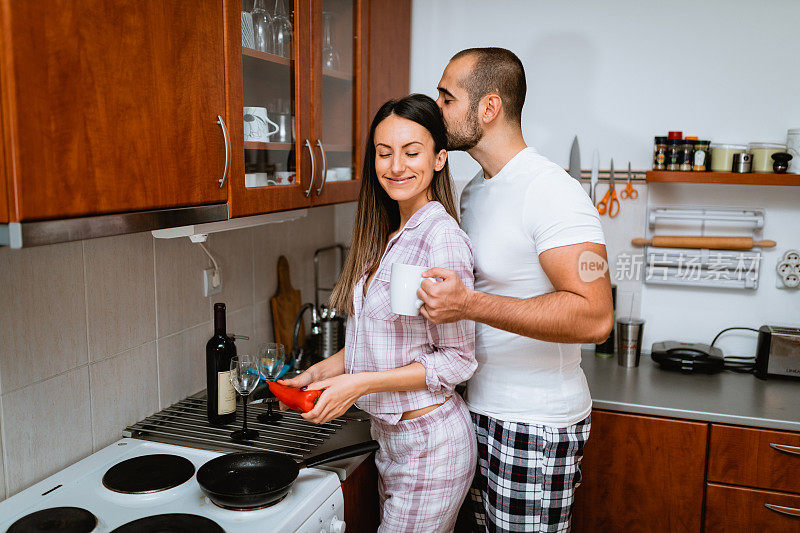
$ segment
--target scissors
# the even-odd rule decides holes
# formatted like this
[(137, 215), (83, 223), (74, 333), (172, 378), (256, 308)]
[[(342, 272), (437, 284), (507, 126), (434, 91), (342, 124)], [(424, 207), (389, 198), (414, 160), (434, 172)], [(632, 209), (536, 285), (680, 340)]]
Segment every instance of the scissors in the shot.
[(597, 204), (597, 208), (600, 215), (604, 215), (607, 211), (609, 217), (613, 218), (617, 216), (620, 210), (620, 206), (615, 187), (615, 179), (613, 162), (613, 158), (610, 165), (609, 184), (609, 188), (601, 201)]
[(628, 162), (628, 166), (627, 181), (625, 189), (619, 194), (622, 199), (636, 199), (638, 196), (638, 191), (632, 186), (631, 181), (632, 174), (631, 169), (631, 164), (632, 163)]

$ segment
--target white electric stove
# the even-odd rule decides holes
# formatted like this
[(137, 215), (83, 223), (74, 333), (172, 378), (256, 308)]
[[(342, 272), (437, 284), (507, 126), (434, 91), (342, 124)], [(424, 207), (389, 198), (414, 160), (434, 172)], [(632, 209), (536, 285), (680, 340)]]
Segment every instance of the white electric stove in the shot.
[(181, 484), (162, 491), (143, 494), (131, 494), (112, 491), (103, 485), (103, 477), (112, 466), (131, 458), (153, 454), (169, 454), (186, 458), (194, 465), (195, 471), (206, 462), (223, 453), (194, 448), (128, 438), (116, 442), (0, 503), (0, 533), (6, 532), (15, 522), (39, 510), (61, 507), (78, 507), (96, 516), (96, 526), (89, 530), (94, 533), (111, 532), (123, 525), (141, 518), (164, 514), (177, 513), (201, 516), (211, 520), (227, 533), (268, 531), (277, 532), (342, 533), (346, 527), (343, 521), (343, 495), (339, 478), (335, 473), (314, 468), (301, 469), (299, 476), (287, 496), (273, 506), (251, 511), (239, 511), (223, 509), (212, 503), (202, 492), (194, 475)]

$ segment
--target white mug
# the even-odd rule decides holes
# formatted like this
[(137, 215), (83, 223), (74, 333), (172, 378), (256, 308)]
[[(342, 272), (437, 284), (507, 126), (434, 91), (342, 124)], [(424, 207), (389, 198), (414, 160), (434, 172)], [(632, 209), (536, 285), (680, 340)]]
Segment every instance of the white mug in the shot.
[(263, 107), (244, 107), (244, 142), (268, 142), (270, 136), (274, 134), (279, 130), (279, 126), (268, 118), (267, 109)]
[(419, 316), (419, 309), (423, 303), (417, 296), (417, 292), (423, 279), (430, 279), (435, 282), (435, 278), (423, 278), (422, 273), (428, 270), (430, 267), (396, 263), (392, 264), (390, 283), (390, 296), (392, 313), (409, 316)]

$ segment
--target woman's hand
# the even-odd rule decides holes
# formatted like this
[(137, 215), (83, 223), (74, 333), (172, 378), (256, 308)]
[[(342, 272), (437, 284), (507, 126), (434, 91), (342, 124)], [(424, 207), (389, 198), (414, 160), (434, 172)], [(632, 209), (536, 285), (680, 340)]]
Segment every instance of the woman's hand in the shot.
[(367, 393), (366, 381), (363, 374), (344, 374), (310, 384), (307, 388), (311, 390), (323, 390), (322, 394), (318, 400), (314, 409), (300, 415), (305, 419), (314, 423), (322, 424), (342, 415), (362, 396)]
[[(277, 380), (277, 383), (287, 386), (297, 388), (301, 388), (306, 387), (311, 384), (317, 379), (316, 374), (310, 367), (308, 370), (293, 378), (284, 380), (282, 379)], [(287, 410), (289, 408), (284, 404), (279, 401), (279, 407), (281, 411)]]

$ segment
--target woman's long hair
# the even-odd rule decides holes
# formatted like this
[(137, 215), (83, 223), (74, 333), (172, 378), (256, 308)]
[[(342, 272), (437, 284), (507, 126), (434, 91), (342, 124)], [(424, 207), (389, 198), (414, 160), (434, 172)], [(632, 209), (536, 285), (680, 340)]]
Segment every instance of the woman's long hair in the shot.
[[(399, 229), (400, 219), (398, 203), (389, 197), (379, 182), (375, 168), (376, 151), (374, 138), (376, 127), (391, 114), (410, 120), (426, 128), (433, 138), (435, 154), (447, 147), (446, 129), (440, 110), (433, 99), (423, 94), (412, 94), (401, 98), (388, 101), (378, 110), (372, 122), (366, 143), (361, 186), (351, 245), (342, 273), (330, 297), (330, 306), (353, 314), (353, 291), (359, 280), (366, 274), (371, 274), (377, 269), (391, 233)], [(435, 171), (428, 192), (430, 199), (440, 202), (451, 216), (458, 221), (453, 198), (452, 186), (447, 161), (441, 170)]]

